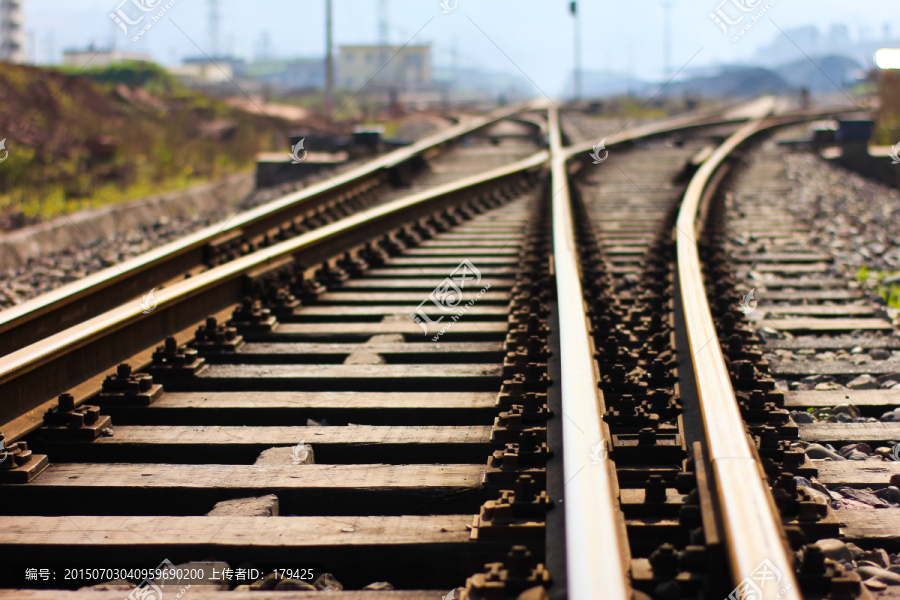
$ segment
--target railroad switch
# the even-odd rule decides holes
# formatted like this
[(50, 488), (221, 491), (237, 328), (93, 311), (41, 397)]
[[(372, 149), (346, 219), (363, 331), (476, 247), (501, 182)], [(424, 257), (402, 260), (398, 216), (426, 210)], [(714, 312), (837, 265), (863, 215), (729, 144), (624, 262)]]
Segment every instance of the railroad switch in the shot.
[(520, 600), (545, 600), (547, 596), (545, 588), (551, 583), (550, 574), (542, 563), (537, 563), (526, 546), (513, 546), (505, 561), (485, 564), (486, 573), (476, 573), (467, 579), (465, 589), (461, 592), (460, 600), (505, 600), (509, 598)]
[(231, 319), (226, 322), (226, 326), (234, 328), (240, 333), (267, 333), (272, 331), (277, 324), (277, 320), (268, 309), (262, 308), (261, 303), (249, 297), (244, 297), (242, 304), (233, 311)]
[(58, 406), (48, 410), (44, 416), (45, 425), (40, 429), (41, 437), (47, 439), (82, 439), (93, 440), (103, 435), (111, 426), (111, 417), (100, 414), (100, 408), (96, 406), (83, 405), (75, 407), (74, 396), (65, 392), (58, 397)]
[(236, 328), (218, 324), (216, 318), (208, 317), (205, 323), (198, 328), (195, 333), (195, 339), (187, 345), (198, 351), (199, 355), (233, 353), (243, 345), (243, 337), (238, 335)]
[(152, 356), (152, 364), (146, 369), (146, 373), (162, 381), (181, 378), (192, 377), (204, 371), (207, 367), (205, 359), (200, 357), (197, 350), (190, 348), (179, 348), (177, 341), (174, 337), (167, 337), (163, 346), (158, 346)]
[(28, 448), (27, 443), (23, 441), (10, 444), (6, 444), (4, 435), (0, 432), (0, 483), (28, 483), (43, 472), (49, 465), (49, 461), (46, 455), (33, 454)]
[(97, 396), (97, 401), (104, 404), (149, 405), (159, 397), (164, 389), (162, 385), (153, 383), (153, 377), (145, 373), (133, 373), (130, 364), (124, 363), (117, 366), (117, 374), (107, 376), (102, 385), (102, 390)]

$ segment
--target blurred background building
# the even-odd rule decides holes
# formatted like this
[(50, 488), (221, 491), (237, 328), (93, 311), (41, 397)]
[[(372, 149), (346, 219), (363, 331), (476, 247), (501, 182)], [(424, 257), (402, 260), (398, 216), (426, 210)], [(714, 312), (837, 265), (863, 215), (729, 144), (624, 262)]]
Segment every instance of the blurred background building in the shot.
[(125, 51), (118, 49), (105, 49), (97, 48), (92, 44), (84, 49), (66, 49), (63, 53), (63, 66), (82, 68), (88, 67), (93, 68), (103, 68), (115, 64), (119, 64), (130, 61), (153, 62), (153, 56), (144, 53)]
[(0, 0), (0, 61), (19, 63), (26, 62), (24, 20), (24, 14), (22, 10), (22, 0)]

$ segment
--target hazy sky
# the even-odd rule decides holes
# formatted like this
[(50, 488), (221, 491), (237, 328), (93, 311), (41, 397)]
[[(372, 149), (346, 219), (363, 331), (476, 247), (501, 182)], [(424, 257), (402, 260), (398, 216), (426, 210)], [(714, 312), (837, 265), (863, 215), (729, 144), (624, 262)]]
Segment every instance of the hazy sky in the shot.
[[(387, 0), (391, 43), (434, 43), (434, 63), (448, 65), (455, 45), (460, 65), (524, 74), (549, 95), (560, 94), (573, 63), (572, 21), (568, 0), (443, 0), (455, 9), (444, 14), (438, 0)], [(867, 28), (869, 37), (881, 38), (884, 24), (888, 23), (894, 36), (900, 36), (900, 9), (896, 0), (724, 0), (672, 0), (672, 66), (675, 71), (690, 61), (690, 67), (745, 61), (782, 33), (778, 30), (813, 24), (824, 32), (833, 24), (846, 24), (854, 41)], [(114, 35), (118, 46), (152, 54), (160, 63), (171, 64), (184, 57), (211, 51), (207, 0), (176, 0), (163, 18), (134, 43), (108, 17), (123, 0), (25, 0), (26, 30), (33, 34), (35, 56), (40, 63), (55, 55), (58, 63), (63, 48), (84, 47), (93, 41), (106, 46)], [(584, 68), (589, 71), (612, 70), (655, 81), (663, 77), (663, 10), (661, 0), (579, 0)], [(272, 53), (279, 57), (321, 56), (324, 46), (324, 0), (220, 0), (222, 48), (251, 59), (258, 54), (264, 32), (268, 33)], [(376, 42), (378, 38), (378, 0), (334, 0), (334, 44)], [(745, 14), (742, 25), (767, 5), (766, 13), (737, 41), (731, 41), (734, 26), (727, 37), (709, 16), (718, 6), (732, 21)], [(159, 0), (126, 0), (121, 9), (133, 19), (142, 14), (131, 2), (155, 3)], [(752, 11), (742, 13), (733, 2), (753, 7)]]

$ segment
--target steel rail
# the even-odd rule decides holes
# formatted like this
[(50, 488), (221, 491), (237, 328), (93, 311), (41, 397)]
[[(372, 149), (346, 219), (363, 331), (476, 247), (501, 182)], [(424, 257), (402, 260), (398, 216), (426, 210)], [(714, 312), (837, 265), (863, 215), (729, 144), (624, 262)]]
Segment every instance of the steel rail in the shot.
[(550, 137), (553, 251), (559, 321), (562, 408), (563, 416), (563, 467), (566, 484), (564, 497), (568, 599), (578, 600), (602, 597), (611, 600), (631, 600), (630, 555), (624, 535), (624, 518), (619, 507), (617, 482), (609, 460), (597, 466), (586, 461), (593, 446), (605, 443), (602, 436), (602, 410), (598, 393), (599, 369), (594, 358), (584, 298), (566, 164), (568, 156), (562, 147), (558, 113), (554, 106), (548, 109)]
[(457, 138), (474, 132), (512, 115), (542, 108), (544, 102), (534, 101), (496, 110), (483, 117), (465, 117), (456, 125), (407, 147), (396, 150), (353, 169), (240, 214), (121, 263), (97, 272), (0, 313), (0, 356), (22, 348), (149, 292), (203, 264), (204, 249), (218, 240), (241, 235), (252, 237), (262, 235), (286, 222), (339, 196), (370, 185), (386, 177), (389, 170), (417, 156), (433, 153)]
[(261, 276), (265, 271), (283, 267), (291, 261), (309, 268), (400, 227), (462, 202), (476, 194), (514, 180), (524, 172), (541, 168), (549, 157), (548, 151), (540, 151), (526, 159), (420, 193), (359, 213), (221, 265), (159, 291), (155, 311), (145, 315), (137, 301), (122, 305), (8, 355), (0, 359), (0, 423), (8, 441), (13, 441), (40, 426), (47, 404), (58, 395), (85, 381), (114, 367), (124, 359), (159, 344), (166, 337), (202, 322), (206, 317), (240, 303), (244, 295), (244, 276)]
[[(618, 132), (605, 137), (605, 146), (610, 146), (638, 138), (647, 137), (663, 133), (670, 133), (702, 127), (739, 124), (746, 122), (746, 118), (723, 119), (720, 115), (704, 115), (688, 114), (655, 122)], [(583, 152), (590, 152), (595, 144), (591, 140), (570, 145), (561, 150), (569, 158)]]
[[(616, 144), (642, 137), (648, 137), (662, 133), (672, 133), (706, 127), (712, 127), (745, 123), (750, 119), (745, 116), (729, 118), (721, 116), (725, 113), (733, 113), (738, 111), (742, 106), (699, 114), (691, 113), (651, 123), (615, 133), (604, 138), (607, 147)], [(773, 118), (788, 122), (800, 122), (808, 120), (828, 118), (842, 114), (858, 112), (858, 108), (854, 106), (845, 106), (819, 111), (802, 111), (794, 113), (786, 113)], [(585, 152), (591, 151), (594, 145), (591, 140), (574, 144), (564, 148), (563, 152), (569, 157)]]
[[(264, 265), (272, 254), (297, 244), (304, 264), (314, 264), (335, 255), (322, 255), (314, 259), (316, 244), (311, 243), (327, 233), (338, 231), (351, 222), (358, 223), (365, 218), (361, 215), (356, 215), (236, 260), (230, 269), (226, 264), (157, 292), (157, 310), (139, 321), (141, 326), (121, 320), (124, 314), (139, 320), (142, 315), (137, 302), (123, 304), (139, 296), (132, 294), (96, 315), (85, 317), (68, 328), (53, 332), (41, 329), (33, 333), (35, 342), (0, 359), (0, 423), (8, 440), (13, 441), (40, 426), (44, 412), (57, 395), (110, 368), (126, 357), (157, 344), (167, 335), (189, 327), (229, 305), (241, 301), (241, 286), (236, 274), (228, 280), (230, 288), (220, 281), (219, 297), (197, 287), (200, 282), (212, 282), (221, 274), (246, 267), (242, 273), (253, 269), (260, 259)], [(370, 211), (369, 215), (382, 214), (387, 210), (459, 193), (535, 166), (548, 160), (549, 155), (545, 150), (519, 162), (402, 199)], [(175, 312), (162, 309), (171, 302), (173, 290), (188, 290), (196, 297), (192, 301), (201, 308), (160, 321), (160, 315)], [(109, 323), (111, 328), (126, 328), (132, 333), (116, 337), (124, 341), (115, 347), (91, 340), (105, 337), (97, 332), (102, 323)], [(172, 244), (132, 260), (150, 261), (155, 256), (163, 255)], [(665, 132), (665, 127), (643, 128), (643, 136)], [(24, 305), (0, 314), (0, 322), (14, 311), (23, 309)], [(48, 303), (66, 287), (43, 297)], [(90, 351), (72, 353), (78, 347), (89, 347)], [(187, 237), (187, 245), (202, 232)], [(627, 141), (632, 137), (625, 134), (620, 140)], [(56, 370), (47, 368), (48, 363), (56, 365)], [(119, 315), (109, 322), (112, 314)], [(102, 295), (92, 294), (98, 300)]]
[[(687, 333), (699, 399), (708, 459), (710, 464), (733, 582), (738, 584), (768, 560), (782, 575), (778, 586), (763, 586), (761, 600), (800, 600), (802, 596), (793, 571), (793, 563), (783, 531), (780, 515), (772, 500), (764, 474), (742, 419), (721, 348), (706, 294), (696, 239), (699, 232), (696, 225), (701, 199), (710, 179), (735, 148), (763, 129), (763, 117), (748, 123), (719, 146), (694, 175), (685, 193), (677, 220), (677, 267)], [(783, 120), (774, 118), (770, 123), (781, 124)]]

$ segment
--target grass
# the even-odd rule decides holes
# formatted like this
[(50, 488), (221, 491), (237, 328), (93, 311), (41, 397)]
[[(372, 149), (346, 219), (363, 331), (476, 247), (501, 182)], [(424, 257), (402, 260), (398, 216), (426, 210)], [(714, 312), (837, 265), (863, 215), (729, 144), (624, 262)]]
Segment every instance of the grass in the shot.
[(867, 267), (861, 267), (857, 273), (856, 280), (861, 284), (873, 290), (882, 297), (890, 308), (900, 309), (900, 284), (896, 283), (887, 284), (883, 283), (884, 279), (894, 276), (900, 275), (899, 271), (881, 271), (870, 269)]

